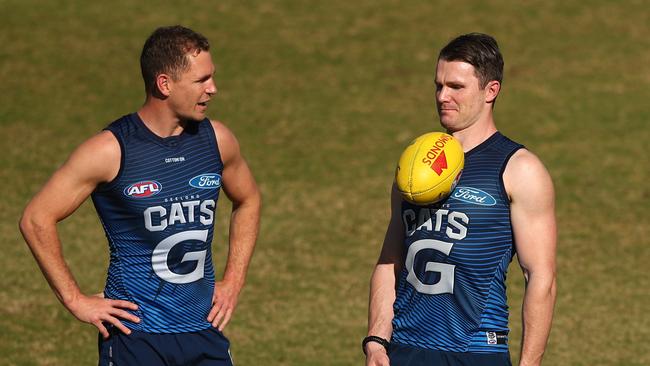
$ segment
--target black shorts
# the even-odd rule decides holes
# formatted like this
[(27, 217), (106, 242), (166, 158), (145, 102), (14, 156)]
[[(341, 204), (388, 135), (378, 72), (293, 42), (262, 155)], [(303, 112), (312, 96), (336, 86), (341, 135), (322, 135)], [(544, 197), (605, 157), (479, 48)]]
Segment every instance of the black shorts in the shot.
[(508, 352), (494, 353), (471, 353), (449, 352), (424, 349), (412, 347), (395, 343), (391, 343), (388, 354), (391, 366), (512, 366)]
[(129, 335), (124, 334), (115, 328), (111, 328), (111, 336), (105, 341), (100, 333), (98, 342), (99, 350), (99, 366), (137, 366), (162, 365), (223, 366), (233, 366), (229, 350), (229, 341), (218, 329), (211, 327), (205, 330), (188, 333), (164, 334), (157, 334), (134, 331)]

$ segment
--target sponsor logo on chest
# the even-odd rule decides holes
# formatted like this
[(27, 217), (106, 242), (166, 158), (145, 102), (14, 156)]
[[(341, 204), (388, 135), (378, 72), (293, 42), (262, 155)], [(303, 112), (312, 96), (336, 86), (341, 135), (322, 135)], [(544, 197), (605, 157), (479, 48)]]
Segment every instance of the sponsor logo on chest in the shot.
[(126, 196), (134, 198), (145, 198), (153, 196), (159, 193), (162, 189), (162, 185), (158, 182), (154, 180), (147, 180), (134, 183), (126, 187), (123, 192)]
[(456, 187), (451, 196), (451, 198), (459, 200), (463, 202), (484, 206), (494, 206), (496, 203), (496, 199), (488, 193), (482, 190), (476, 188), (460, 186)]
[(194, 177), (189, 181), (189, 185), (195, 188), (204, 189), (217, 189), (221, 187), (221, 175), (214, 173), (205, 173)]

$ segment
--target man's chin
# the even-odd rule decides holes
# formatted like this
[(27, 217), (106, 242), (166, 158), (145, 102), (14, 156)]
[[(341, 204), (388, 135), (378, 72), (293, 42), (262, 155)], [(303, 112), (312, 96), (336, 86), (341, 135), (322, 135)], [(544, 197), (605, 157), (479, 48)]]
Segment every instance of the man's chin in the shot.
[(206, 118), (206, 114), (204, 113), (197, 113), (199, 112), (184, 116), (183, 115), (182, 119), (189, 122), (199, 122), (205, 119)]
[(452, 128), (454, 123), (453, 124), (453, 120), (447, 116), (441, 115), (439, 117), (439, 121), (442, 127), (443, 127), (448, 130)]

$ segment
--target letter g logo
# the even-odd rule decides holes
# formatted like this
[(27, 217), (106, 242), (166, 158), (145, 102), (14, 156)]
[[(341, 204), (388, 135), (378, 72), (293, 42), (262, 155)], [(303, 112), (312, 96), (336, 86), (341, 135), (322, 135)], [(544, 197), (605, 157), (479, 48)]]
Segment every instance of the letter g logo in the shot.
[(407, 255), (405, 263), (408, 271), (407, 280), (418, 292), (431, 295), (447, 293), (453, 294), (454, 286), (455, 265), (435, 262), (431, 261), (426, 263), (425, 272), (436, 272), (440, 273), (440, 280), (436, 283), (431, 285), (422, 283), (418, 278), (414, 270), (414, 262), (416, 254), (422, 250), (427, 249), (432, 249), (449, 255), (454, 244), (431, 239), (423, 239), (413, 242), (410, 246)]
[(180, 274), (172, 272), (167, 264), (169, 253), (174, 246), (184, 241), (191, 240), (197, 240), (203, 242), (207, 241), (208, 230), (191, 230), (172, 235), (161, 241), (154, 249), (151, 260), (153, 269), (157, 276), (168, 282), (178, 284), (187, 284), (198, 280), (204, 277), (204, 269), (207, 250), (197, 251), (185, 253), (180, 263), (188, 261), (197, 261), (195, 269), (191, 272), (187, 274)]

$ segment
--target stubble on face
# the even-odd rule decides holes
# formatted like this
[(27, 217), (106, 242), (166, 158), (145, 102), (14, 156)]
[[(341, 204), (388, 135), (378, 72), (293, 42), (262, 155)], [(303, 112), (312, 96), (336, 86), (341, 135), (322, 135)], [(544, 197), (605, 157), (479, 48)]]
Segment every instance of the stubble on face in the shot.
[(479, 86), (479, 80), (472, 65), (468, 63), (460, 61), (453, 61), (439, 60), (436, 70), (436, 103), (441, 125), (449, 131), (453, 132), (467, 128), (475, 123), (482, 116), (482, 109), (485, 105), (485, 92)]
[(190, 66), (180, 75), (178, 80), (174, 82), (175, 86), (174, 95), (176, 111), (179, 119), (200, 121), (206, 117), (207, 106), (211, 99), (212, 95), (216, 93), (216, 86), (214, 83), (213, 76), (215, 69), (210, 53), (206, 51), (202, 51), (197, 53), (190, 53), (185, 57), (188, 57)]

